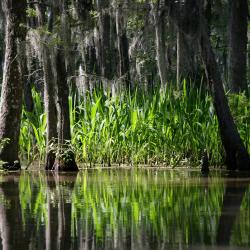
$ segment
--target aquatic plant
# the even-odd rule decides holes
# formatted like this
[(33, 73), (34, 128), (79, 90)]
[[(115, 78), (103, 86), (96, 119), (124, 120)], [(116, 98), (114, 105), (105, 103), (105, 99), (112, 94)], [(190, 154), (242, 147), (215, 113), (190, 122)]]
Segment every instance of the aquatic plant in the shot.
[[(71, 122), (72, 144), (71, 148), (74, 152), (78, 161), (89, 165), (100, 164), (106, 165), (115, 164), (127, 164), (136, 165), (141, 164), (154, 165), (161, 164), (174, 167), (180, 165), (198, 165), (204, 148), (208, 152), (210, 164), (215, 165), (223, 165), (224, 157), (223, 150), (219, 136), (217, 120), (211, 99), (208, 93), (202, 89), (192, 88), (184, 81), (182, 90), (178, 91), (173, 87), (163, 91), (157, 90), (151, 94), (140, 90), (130, 93), (125, 91), (116, 96), (111, 96), (110, 92), (96, 89), (93, 93), (88, 93), (83, 97), (76, 99), (74, 95), (69, 97), (69, 105)], [(31, 159), (43, 159), (45, 151), (45, 132), (46, 126), (40, 96), (33, 91), (35, 102), (35, 114), (31, 114), (24, 111), (23, 115), (20, 142), (22, 156)], [(250, 104), (249, 100), (243, 95), (228, 95), (233, 113), (241, 135), (248, 149), (250, 144), (249, 110)]]

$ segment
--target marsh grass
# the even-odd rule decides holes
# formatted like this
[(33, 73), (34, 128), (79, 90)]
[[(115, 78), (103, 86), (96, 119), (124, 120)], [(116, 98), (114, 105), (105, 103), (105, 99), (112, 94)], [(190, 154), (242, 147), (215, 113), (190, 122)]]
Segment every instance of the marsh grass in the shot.
[[(112, 97), (110, 92), (96, 89), (92, 94), (88, 93), (83, 97), (77, 99), (73, 96), (69, 96), (69, 103), (72, 139), (72, 145), (78, 162), (89, 164), (92, 166), (96, 164), (108, 165), (113, 164), (130, 164), (134, 166), (141, 164), (153, 165), (160, 164), (174, 167), (181, 165), (198, 165), (204, 148), (208, 151), (211, 165), (223, 165), (224, 155), (218, 130), (217, 120), (211, 99), (208, 93), (196, 88), (192, 88), (184, 81), (182, 90), (178, 91), (172, 87), (164, 91), (158, 90), (150, 94), (141, 90), (137, 90), (132, 93), (124, 92)], [(20, 140), (20, 149), (22, 157), (31, 161), (35, 159), (43, 160), (45, 152), (45, 136), (46, 124), (41, 101), (39, 94), (33, 91), (35, 106), (34, 114), (23, 111), (23, 115)], [(249, 126), (250, 116), (250, 101), (243, 95), (238, 96), (228, 95), (232, 111), (241, 135), (249, 151), (250, 149), (250, 130)]]

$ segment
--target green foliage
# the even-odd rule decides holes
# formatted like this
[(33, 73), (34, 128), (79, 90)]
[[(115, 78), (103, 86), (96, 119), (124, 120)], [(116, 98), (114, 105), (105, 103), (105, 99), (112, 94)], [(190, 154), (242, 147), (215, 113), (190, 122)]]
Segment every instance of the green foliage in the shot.
[(89, 13), (92, 18), (97, 19), (99, 15), (100, 14), (96, 11), (92, 10), (93, 11), (89, 11), (91, 12)]
[(72, 155), (74, 155), (74, 148), (70, 141), (66, 141), (66, 143), (62, 144), (58, 144), (57, 140), (55, 139), (51, 141), (49, 145), (49, 150), (55, 154), (57, 160), (63, 160), (64, 163), (68, 163), (67, 162), (72, 160)]
[(35, 103), (34, 111), (31, 114), (23, 109), (20, 134), (19, 143), (21, 157), (26, 159), (30, 162), (36, 159), (41, 160), (45, 154), (46, 145), (46, 141), (45, 137), (46, 133), (46, 118), (43, 112), (43, 106), (41, 98), (39, 94), (33, 89), (32, 91), (34, 103)]
[[(244, 138), (245, 144), (246, 148), (247, 146), (248, 151), (250, 151), (250, 126), (249, 128), (250, 120), (250, 103), (249, 98), (244, 95), (245, 94), (238, 95), (230, 94), (229, 97), (229, 101), (233, 116), (235, 120), (238, 125), (238, 127), (241, 137)], [(238, 108), (233, 108), (236, 107)]]
[(5, 145), (9, 143), (10, 139), (8, 138), (3, 138), (5, 139), (1, 139), (0, 142), (0, 150), (2, 150), (2, 149)]
[[(0, 139), (0, 152), (4, 146), (10, 142), (10, 139), (8, 138), (3, 138), (5, 139)], [(0, 160), (0, 165), (1, 167), (4, 162)]]
[[(211, 165), (221, 165), (224, 160), (224, 154), (220, 139), (217, 120), (211, 100), (208, 94), (194, 88), (189, 88), (185, 80), (182, 91), (176, 91), (173, 87), (164, 92), (157, 91), (151, 95), (138, 90), (132, 94), (125, 92), (115, 97), (97, 90), (91, 95), (87, 94), (84, 100), (79, 100), (79, 105), (75, 105), (72, 97), (69, 97), (72, 140), (69, 149), (74, 151), (78, 162), (96, 164), (130, 164), (134, 165), (143, 164), (151, 165), (160, 164), (174, 167), (181, 165), (199, 165), (203, 150), (207, 148)], [(23, 115), (20, 143), (22, 156), (32, 159), (43, 159), (45, 151), (45, 116), (41, 107), (41, 101), (37, 93), (33, 93), (35, 97), (35, 114), (28, 114), (24, 110)], [(241, 135), (248, 149), (250, 144), (249, 111), (249, 100), (243, 96), (230, 96), (229, 97), (232, 110)]]
[(37, 14), (36, 9), (32, 8), (27, 8), (26, 11), (27, 17), (37, 17)]
[(127, 28), (128, 32), (132, 33), (142, 29), (144, 25), (144, 20), (139, 17), (141, 16), (134, 16), (130, 18), (129, 17), (127, 24)]

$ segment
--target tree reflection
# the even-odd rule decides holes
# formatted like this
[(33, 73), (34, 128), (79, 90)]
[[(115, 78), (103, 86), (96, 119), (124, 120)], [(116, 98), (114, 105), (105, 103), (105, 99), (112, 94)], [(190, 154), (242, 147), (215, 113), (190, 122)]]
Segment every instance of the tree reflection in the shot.
[(222, 207), (221, 214), (219, 221), (218, 229), (217, 234), (217, 244), (220, 245), (228, 245), (230, 244), (230, 240), (232, 235), (233, 227), (235, 224), (237, 217), (239, 216), (241, 205), (247, 189), (249, 185), (249, 181), (247, 180), (242, 180), (240, 181), (235, 178), (225, 179), (225, 190)]
[[(59, 249), (64, 250), (85, 249), (163, 249), (189, 246), (212, 245), (224, 245), (233, 244), (241, 246), (249, 245), (248, 230), (250, 225), (248, 211), (250, 200), (244, 200), (240, 218), (236, 221), (249, 182), (241, 179), (226, 179), (224, 186), (222, 178), (197, 178), (193, 176), (177, 176), (169, 172), (156, 174), (139, 172), (90, 172), (86, 171), (78, 174), (48, 173), (27, 172), (4, 175), (0, 182), (0, 230), (3, 250), (16, 249), (43, 249), (50, 250)], [(242, 234), (247, 234), (243, 239)]]
[(0, 192), (3, 196), (3, 200), (0, 204), (0, 227), (2, 242), (2, 250), (21, 249), (28, 249), (28, 242), (27, 237), (23, 228), (22, 217), (19, 195), (19, 179), (20, 173), (14, 173), (4, 177), (4, 181), (0, 183)]
[(48, 218), (46, 228), (46, 250), (50, 250), (57, 249), (64, 250), (75, 249), (75, 241), (71, 238), (72, 227), (71, 219), (72, 211), (72, 201), (71, 203), (72, 194), (77, 176), (77, 173), (68, 174), (56, 173), (49, 173), (46, 175), (47, 187), (47, 200)]

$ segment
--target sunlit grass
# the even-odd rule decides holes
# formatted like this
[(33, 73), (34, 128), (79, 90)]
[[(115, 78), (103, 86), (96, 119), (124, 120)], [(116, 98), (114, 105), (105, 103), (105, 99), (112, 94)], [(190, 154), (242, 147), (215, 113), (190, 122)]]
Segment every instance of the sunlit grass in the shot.
[[(183, 91), (177, 91), (173, 88), (162, 91), (158, 90), (151, 94), (138, 90), (133, 93), (123, 92), (119, 95), (114, 97), (102, 90), (97, 90), (76, 101), (75, 97), (69, 96), (72, 139), (72, 143), (75, 153), (78, 162), (90, 164), (129, 164), (133, 165), (142, 164), (152, 165), (161, 164), (174, 167), (180, 165), (199, 165), (203, 150), (207, 148), (211, 165), (222, 165), (224, 154), (219, 135), (217, 120), (210, 96), (205, 92), (195, 88), (189, 88), (184, 80)], [(33, 92), (35, 103), (34, 115), (23, 111), (20, 145), (21, 155), (30, 161), (34, 159), (43, 159), (45, 152), (45, 135), (46, 123), (41, 100), (38, 94)], [(230, 104), (241, 135), (246, 145), (250, 151), (250, 129), (249, 125), (250, 117), (250, 102), (244, 95), (236, 96), (229, 95)]]

